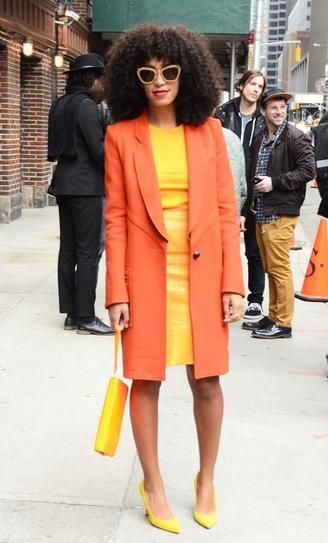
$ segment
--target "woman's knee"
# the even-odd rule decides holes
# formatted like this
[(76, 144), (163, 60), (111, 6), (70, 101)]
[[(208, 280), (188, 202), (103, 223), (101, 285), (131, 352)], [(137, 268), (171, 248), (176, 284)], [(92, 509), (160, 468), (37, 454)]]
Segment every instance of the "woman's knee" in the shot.
[(132, 385), (131, 392), (133, 392), (141, 395), (152, 396), (158, 396), (161, 384), (161, 381), (143, 380), (134, 380)]
[(195, 398), (200, 399), (209, 400), (217, 396), (217, 395), (220, 390), (220, 384), (218, 376), (208, 377), (207, 378), (195, 379), (193, 372), (189, 371), (188, 376), (191, 389), (193, 394)]

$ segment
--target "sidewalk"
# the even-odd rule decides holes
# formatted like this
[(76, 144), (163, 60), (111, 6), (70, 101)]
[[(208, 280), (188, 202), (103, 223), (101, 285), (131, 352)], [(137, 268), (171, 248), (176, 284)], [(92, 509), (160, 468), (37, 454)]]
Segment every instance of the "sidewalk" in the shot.
[[(183, 368), (169, 368), (162, 389), (160, 409), (160, 447), (161, 463), (172, 508), (181, 521), (183, 532), (178, 536), (153, 529), (145, 520), (137, 490), (140, 474), (133, 443), (127, 411), (120, 445), (115, 459), (101, 457), (93, 452), (93, 442), (108, 378), (112, 370), (113, 337), (82, 336), (62, 330), (63, 316), (58, 313), (56, 270), (58, 243), (57, 208), (50, 207), (43, 209), (25, 210), (21, 219), (9, 225), (0, 225), (0, 410), (1, 422), (0, 469), (0, 543), (154, 543), (174, 540), (186, 543), (203, 541), (226, 543), (326, 543), (328, 535), (327, 493), (328, 485), (328, 435), (327, 402), (328, 383), (325, 355), (328, 350), (328, 304), (297, 302), (292, 340), (268, 341), (255, 340), (237, 324), (231, 326), (231, 373), (222, 379), (226, 408), (216, 483), (221, 517), (217, 526), (208, 532), (194, 523), (191, 513), (193, 502), (193, 478), (197, 469), (196, 439), (192, 415), (192, 403)], [(303, 250), (292, 253), (296, 290), (301, 287), (313, 241), (304, 240), (304, 232), (298, 228), (296, 238), (306, 242)], [(103, 296), (104, 271), (102, 267), (98, 285), (97, 314), (107, 320)]]

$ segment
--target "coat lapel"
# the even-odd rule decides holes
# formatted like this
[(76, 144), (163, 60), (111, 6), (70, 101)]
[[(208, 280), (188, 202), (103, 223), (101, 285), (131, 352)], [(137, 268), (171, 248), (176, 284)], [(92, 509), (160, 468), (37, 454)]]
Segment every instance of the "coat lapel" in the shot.
[(148, 124), (147, 114), (145, 113), (136, 119), (136, 137), (138, 141), (134, 154), (135, 164), (138, 182), (143, 199), (149, 215), (154, 225), (163, 238), (167, 239), (161, 202), (159, 184), (155, 167), (154, 161), (152, 157), (152, 152)]
[(207, 155), (206, 148), (200, 135), (200, 129), (187, 124), (185, 127), (185, 133), (187, 154), (189, 178), (189, 218), (188, 235), (190, 236), (192, 231), (196, 225), (198, 220), (202, 203), (202, 193), (204, 180), (206, 179), (206, 169), (207, 163), (206, 159)]
[[(139, 187), (149, 215), (154, 225), (163, 238), (167, 239), (161, 202), (159, 185), (151, 148), (147, 114), (144, 113), (136, 119), (136, 137), (138, 141), (134, 154), (135, 165)], [(185, 125), (185, 132), (189, 180), (189, 207), (188, 230), (189, 236), (195, 227), (199, 218), (202, 202), (202, 192), (204, 189), (204, 180), (206, 179), (207, 157), (208, 154), (204, 140), (201, 136), (200, 128), (189, 125)]]

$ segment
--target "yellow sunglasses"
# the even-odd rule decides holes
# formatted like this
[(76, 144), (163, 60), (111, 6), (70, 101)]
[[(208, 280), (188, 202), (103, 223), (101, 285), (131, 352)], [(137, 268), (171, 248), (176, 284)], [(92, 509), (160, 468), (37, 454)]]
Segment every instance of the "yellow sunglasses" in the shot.
[(179, 77), (181, 72), (181, 66), (177, 65), (169, 65), (157, 70), (155, 68), (147, 67), (141, 67), (137, 69), (137, 75), (142, 84), (147, 85), (153, 84), (157, 78), (159, 73), (163, 80), (168, 83), (172, 83), (176, 81)]

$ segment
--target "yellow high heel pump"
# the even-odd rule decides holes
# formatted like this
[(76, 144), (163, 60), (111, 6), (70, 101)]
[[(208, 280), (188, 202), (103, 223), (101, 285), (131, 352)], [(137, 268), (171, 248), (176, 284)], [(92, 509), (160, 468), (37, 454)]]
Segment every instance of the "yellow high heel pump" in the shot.
[(156, 527), (163, 530), (174, 533), (180, 533), (181, 530), (180, 525), (176, 517), (172, 517), (169, 519), (161, 519), (155, 516), (152, 512), (147, 501), (144, 485), (144, 481), (142, 480), (139, 486), (139, 491), (143, 501), (148, 519), (151, 524)]
[[(218, 514), (217, 510), (216, 499), (215, 500), (215, 512), (210, 514), (201, 513), (196, 511), (196, 509), (193, 510), (194, 518), (196, 521), (198, 523), (202, 526), (208, 529), (212, 528), (216, 523), (218, 519)], [(194, 480), (194, 487), (196, 498), (197, 500), (197, 482), (198, 476), (196, 476)]]

